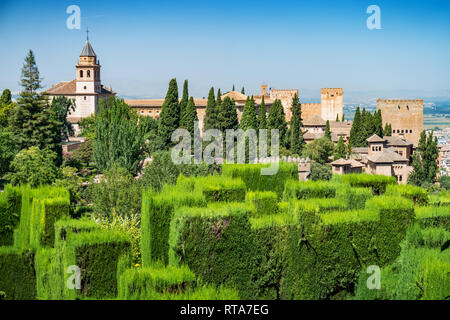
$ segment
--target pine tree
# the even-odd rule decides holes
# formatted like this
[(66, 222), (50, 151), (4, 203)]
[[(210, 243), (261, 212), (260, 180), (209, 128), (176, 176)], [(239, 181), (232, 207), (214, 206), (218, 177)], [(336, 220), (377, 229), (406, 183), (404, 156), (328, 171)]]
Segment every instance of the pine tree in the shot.
[(216, 127), (223, 133), (221, 134), (225, 135), (227, 129), (232, 129), (236, 130), (239, 128), (239, 124), (235, 101), (227, 97), (223, 101), (220, 109), (218, 113), (217, 122), (218, 126)]
[(359, 105), (356, 110), (350, 133), (349, 144), (352, 147), (360, 147), (361, 145), (362, 137), (361, 139), (362, 133), (362, 126), (360, 109)]
[[(284, 110), (281, 101), (278, 99), (276, 99), (270, 108), (267, 120), (267, 129), (279, 129), (279, 140), (281, 145), (285, 144), (285, 140), (287, 129), (287, 123), (286, 123)], [(270, 137), (272, 133), (268, 132), (268, 136)]]
[(180, 124), (180, 108), (178, 98), (178, 88), (176, 79), (171, 79), (167, 93), (163, 104), (161, 110), (158, 130), (158, 134), (160, 138), (161, 148), (167, 149), (172, 145), (171, 138), (172, 134), (175, 130), (179, 128)]
[(373, 123), (374, 121), (374, 133), (381, 137), (383, 137), (382, 117), (381, 111), (382, 110), (379, 110), (374, 113)]
[(198, 116), (193, 96), (192, 98), (191, 96), (186, 107), (185, 112), (184, 123), (185, 121), (185, 128), (190, 132), (192, 140), (194, 136), (194, 134), (195, 122), (198, 121)]
[(246, 88), (242, 87), (241, 92), (243, 94), (245, 94), (245, 89)]
[(258, 113), (258, 121), (259, 129), (265, 129), (267, 128), (266, 109), (264, 96), (262, 96), (262, 98)]
[(300, 155), (302, 154), (303, 148), (305, 143), (303, 137), (302, 127), (303, 125), (301, 119), (301, 106), (298, 97), (296, 93), (292, 101), (291, 112), (292, 115), (290, 123), (290, 146), (292, 154)]
[(392, 134), (392, 128), (391, 124), (387, 123), (386, 124), (386, 125), (383, 131), (383, 136), (391, 136)]
[(186, 128), (185, 123), (184, 116), (185, 118), (185, 112), (188, 102), (189, 98), (188, 87), (188, 80), (185, 80), (184, 82), (183, 89), (182, 98), (180, 102), (180, 127)]
[(343, 139), (342, 136), (340, 136), (334, 152), (334, 160), (340, 159), (341, 158), (345, 159), (347, 154), (347, 149)]
[(217, 124), (218, 108), (216, 108), (216, 102), (214, 93), (214, 89), (212, 86), (209, 92), (206, 109), (204, 121), (204, 131), (205, 131), (209, 129), (217, 129)]
[(23, 66), (22, 71), (21, 85), (24, 90), (29, 93), (35, 92), (39, 89), (42, 88), (41, 84), (41, 80), (33, 52), (32, 50), (29, 50), (28, 54), (25, 59), (25, 62)]
[(258, 123), (257, 119), (255, 102), (253, 97), (247, 97), (246, 103), (245, 103), (242, 115), (240, 124), (240, 128), (245, 131), (245, 130), (250, 129), (258, 129)]
[(0, 98), (0, 109), (5, 106), (10, 105), (8, 104), (12, 103), (11, 96), (11, 91), (8, 89), (4, 89)]
[(329, 120), (327, 120), (326, 123), (325, 131), (324, 136), (325, 137), (330, 140), (331, 140), (331, 133)]

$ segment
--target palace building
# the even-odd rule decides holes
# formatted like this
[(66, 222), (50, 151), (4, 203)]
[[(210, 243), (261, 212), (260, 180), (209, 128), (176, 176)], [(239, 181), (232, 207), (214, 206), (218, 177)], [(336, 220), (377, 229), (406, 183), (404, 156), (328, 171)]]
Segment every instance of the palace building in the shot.
[(70, 81), (64, 81), (54, 85), (45, 91), (49, 96), (50, 100), (59, 96), (65, 96), (75, 101), (75, 109), (68, 117), (68, 121), (73, 124), (76, 134), (78, 131), (78, 122), (82, 119), (88, 117), (97, 112), (98, 108), (99, 99), (106, 99), (116, 94), (110, 87), (108, 88), (101, 84), (101, 65), (88, 39), (85, 44), (75, 66), (76, 72), (76, 78)]

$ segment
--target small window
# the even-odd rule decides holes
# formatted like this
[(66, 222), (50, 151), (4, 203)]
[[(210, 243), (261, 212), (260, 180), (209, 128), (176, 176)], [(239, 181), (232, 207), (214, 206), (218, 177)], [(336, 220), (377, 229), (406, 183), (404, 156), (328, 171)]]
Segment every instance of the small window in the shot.
[(87, 76), (89, 79), (90, 75), (90, 70), (87, 70)]
[(88, 87), (84, 86), (84, 90), (88, 89), (86, 88)]
[(80, 70), (80, 78), (83, 78), (83, 70)]
[(400, 105), (398, 105), (398, 110), (400, 110)]
[(87, 98), (88, 97), (84, 96), (84, 100), (87, 100)]

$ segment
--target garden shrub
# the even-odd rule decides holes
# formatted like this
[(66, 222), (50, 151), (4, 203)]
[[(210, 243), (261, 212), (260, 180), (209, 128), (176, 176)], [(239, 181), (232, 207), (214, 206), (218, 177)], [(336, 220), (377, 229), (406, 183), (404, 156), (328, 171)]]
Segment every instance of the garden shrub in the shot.
[(416, 206), (415, 209), (416, 218), (419, 224), (423, 227), (432, 227), (430, 226), (438, 227), (442, 227), (450, 231), (450, 212), (449, 207), (445, 206), (426, 206), (420, 207)]
[(66, 283), (64, 282), (63, 255), (63, 247), (51, 248), (44, 247), (37, 250), (35, 258), (36, 282), (37, 299), (42, 300), (56, 300), (65, 298), (63, 294)]
[(397, 184), (396, 178), (382, 175), (362, 174), (355, 173), (355, 174), (336, 175), (332, 178), (336, 181), (339, 181), (343, 183), (346, 183), (353, 187), (370, 187), (374, 195), (380, 195), (385, 193), (387, 185)]
[(156, 194), (151, 191), (144, 191), (142, 203), (141, 226), (141, 246), (142, 262), (144, 266), (151, 266), (152, 262), (161, 261), (168, 264), (168, 253), (169, 247), (168, 242), (169, 236), (170, 222), (176, 209), (182, 206), (206, 206), (206, 201), (204, 195), (199, 192), (188, 192), (181, 190), (177, 187), (165, 185), (161, 194)]
[(428, 204), (428, 193), (426, 189), (408, 184), (404, 185), (387, 185), (386, 190), (386, 195), (399, 195), (407, 198), (413, 201), (415, 205), (420, 205), (422, 206)]
[(22, 187), (22, 198), (20, 220), (17, 232), (15, 236), (16, 238), (15, 246), (22, 248), (36, 247), (42, 245), (48, 245), (53, 246), (54, 236), (54, 224), (56, 220), (64, 216), (68, 215), (70, 204), (70, 199), (69, 192), (64, 188), (48, 186), (44, 186), (36, 189), (32, 189), (28, 187)]
[[(129, 258), (128, 263), (121, 262), (122, 267), (125, 265), (131, 266), (130, 249), (131, 244), (127, 236), (122, 233), (112, 230), (98, 230), (100, 231), (73, 233), (68, 233), (66, 240), (63, 258), (63, 270), (67, 270), (68, 266), (78, 266), (81, 271), (81, 289), (69, 290), (65, 285), (63, 294), (65, 299), (86, 298), (94, 298), (98, 299), (107, 298), (113, 298), (117, 296), (117, 281), (119, 274), (119, 263), (122, 256)], [(64, 285), (72, 274), (64, 273), (64, 280)]]
[(252, 298), (251, 281), (250, 277), (252, 272), (256, 267), (253, 249), (254, 245), (251, 234), (248, 208), (243, 204), (233, 203), (225, 204), (212, 204), (205, 208), (196, 208), (182, 207), (177, 209), (170, 225), (169, 252), (169, 261), (171, 265), (187, 265), (202, 282), (208, 284), (233, 286), (237, 288), (242, 299)]
[(368, 209), (348, 211), (335, 211), (319, 214), (314, 210), (304, 210), (300, 200), (295, 209), (299, 222), (298, 226), (288, 233), (286, 244), (286, 265), (283, 271), (280, 292), (281, 299), (323, 299), (332, 298), (342, 292), (352, 292), (354, 283), (358, 279), (361, 266), (374, 264), (382, 266), (391, 262), (398, 256), (400, 249), (399, 244), (405, 235), (408, 224), (412, 223), (414, 215), (412, 202), (404, 198), (392, 197), (383, 197), (375, 203), (370, 203), (374, 198), (368, 201)]
[(230, 178), (230, 177), (214, 175), (215, 176), (211, 176), (192, 178), (195, 182), (195, 186), (194, 190), (198, 190), (202, 192), (206, 198), (207, 202), (241, 202), (245, 200), (246, 186), (243, 181), (239, 178)]
[(5, 299), (14, 300), (31, 300), (36, 298), (36, 282), (34, 266), (34, 254), (32, 251), (19, 249), (12, 247), (0, 247), (0, 291), (3, 291), (6, 295)]
[(436, 194), (430, 193), (429, 196), (429, 201), (430, 205), (441, 206), (450, 206), (450, 191), (442, 191)]
[(336, 190), (338, 189), (339, 185), (335, 183), (326, 181), (287, 181), (285, 186), (284, 193), (284, 200), (295, 199), (325, 198), (334, 198), (336, 194)]
[(371, 188), (362, 188), (352, 187), (345, 185), (341, 185), (343, 186), (338, 188), (336, 194), (336, 198), (343, 202), (349, 210), (363, 209), (367, 200), (373, 196)]
[(72, 219), (65, 217), (58, 221), (54, 224), (55, 232), (55, 247), (59, 246), (66, 241), (67, 235), (68, 233), (72, 233), (76, 234), (82, 232), (89, 232), (99, 230), (100, 226), (94, 221), (86, 218), (76, 219)]
[(248, 205), (252, 216), (253, 215), (267, 215), (276, 214), (278, 211), (277, 195), (275, 192), (267, 191), (257, 192), (249, 191), (246, 195), (246, 202)]
[(285, 183), (291, 180), (298, 181), (298, 165), (295, 163), (289, 163), (280, 161), (278, 164), (279, 166), (277, 173), (273, 175), (261, 175), (261, 168), (269, 168), (272, 164), (223, 164), (222, 169), (222, 175), (235, 178), (241, 178), (245, 183), (247, 190), (256, 191), (272, 191), (276, 193), (279, 199), (282, 197)]
[(162, 264), (150, 267), (128, 269), (124, 271), (120, 277), (119, 284), (119, 299), (128, 300), (158, 300), (165, 297), (168, 294), (179, 294), (191, 289), (195, 284), (195, 275), (185, 266), (176, 267), (170, 266), (165, 266)]
[(7, 185), (4, 190), (4, 191), (0, 193), (0, 246), (12, 246), (14, 242), (13, 241), (13, 233), (19, 222), (21, 206), (21, 192), (20, 188)]

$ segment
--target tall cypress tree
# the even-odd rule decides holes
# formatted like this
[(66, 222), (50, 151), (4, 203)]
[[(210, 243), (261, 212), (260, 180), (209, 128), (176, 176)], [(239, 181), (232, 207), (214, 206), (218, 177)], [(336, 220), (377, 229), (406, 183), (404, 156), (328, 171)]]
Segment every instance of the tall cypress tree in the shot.
[(339, 116), (337, 113), (336, 120), (334, 121), (339, 122), (340, 121)]
[(179, 128), (180, 124), (180, 108), (178, 98), (178, 88), (176, 79), (175, 78), (170, 81), (168, 90), (163, 104), (161, 110), (158, 130), (158, 134), (162, 143), (161, 147), (165, 149), (169, 148), (172, 144), (171, 139), (172, 134), (175, 130)]
[(435, 182), (437, 174), (439, 170), (437, 163), (437, 159), (439, 155), (439, 150), (437, 146), (437, 139), (435, 136), (433, 139), (433, 131), (427, 136), (425, 132), (426, 131), (422, 131), (417, 149), (412, 156), (412, 165), (414, 168), (413, 172), (408, 176), (408, 182), (420, 186), (425, 183), (430, 184)]
[(241, 92), (243, 94), (245, 94), (245, 88), (243, 86)]
[(257, 119), (255, 102), (253, 97), (247, 97), (246, 103), (245, 103), (242, 115), (240, 124), (240, 128), (244, 130), (251, 129), (258, 129), (258, 123)]
[(374, 118), (370, 112), (363, 110), (362, 118), (363, 128), (363, 132), (361, 144), (366, 147), (367, 143), (366, 139), (373, 135), (375, 133)]
[(227, 97), (223, 101), (220, 109), (218, 113), (217, 122), (218, 126), (216, 128), (222, 131), (222, 134), (225, 134), (225, 129), (232, 129), (236, 130), (239, 128), (239, 124), (235, 101)]
[(267, 128), (266, 109), (264, 96), (262, 96), (261, 104), (259, 108), (258, 115), (258, 123), (259, 129), (265, 129)]
[(300, 155), (302, 154), (303, 148), (305, 143), (303, 137), (302, 127), (303, 125), (301, 119), (301, 105), (299, 102), (298, 96), (296, 93), (292, 101), (291, 110), (292, 115), (290, 123), (290, 146), (292, 154)]
[(184, 128), (186, 128), (185, 125), (184, 116), (185, 118), (185, 110), (188, 103), (189, 98), (188, 87), (188, 80), (185, 80), (184, 82), (183, 89), (182, 98), (180, 102), (180, 126)]
[(221, 94), (222, 96), (221, 91), (219, 87), (217, 94), (216, 104), (216, 108), (219, 109), (222, 102)]
[(324, 136), (325, 137), (330, 140), (332, 139), (330, 127), (330, 123), (328, 119), (326, 122), (326, 124)]
[(359, 147), (361, 146), (362, 136), (362, 126), (360, 109), (359, 105), (356, 110), (350, 133), (349, 144), (352, 147)]
[(232, 91), (235, 91), (235, 85), (233, 83)]
[[(267, 128), (271, 130), (272, 129), (279, 129), (279, 139), (281, 144), (285, 147), (285, 138), (287, 130), (287, 123), (286, 123), (284, 110), (281, 101), (278, 99), (276, 99), (270, 108), (267, 120)], [(269, 132), (267, 136), (272, 136)]]
[(342, 118), (342, 120), (340, 121), (344, 122), (345, 121), (345, 117), (343, 113)]
[(185, 127), (190, 133), (191, 135), (192, 140), (194, 136), (194, 126), (196, 121), (198, 121), (198, 116), (193, 96), (192, 98), (191, 96), (186, 107), (185, 111), (185, 115), (184, 119)]
[(391, 124), (387, 123), (386, 122), (385, 128), (383, 130), (383, 136), (391, 136), (392, 134), (392, 128)]
[(205, 114), (204, 123), (204, 131), (208, 130), (209, 129), (215, 129), (217, 128), (217, 124), (218, 108), (216, 108), (216, 102), (214, 93), (214, 89), (212, 86), (209, 92)]
[(379, 110), (374, 113), (373, 123), (374, 121), (374, 133), (381, 137), (383, 136), (382, 118), (381, 110)]

